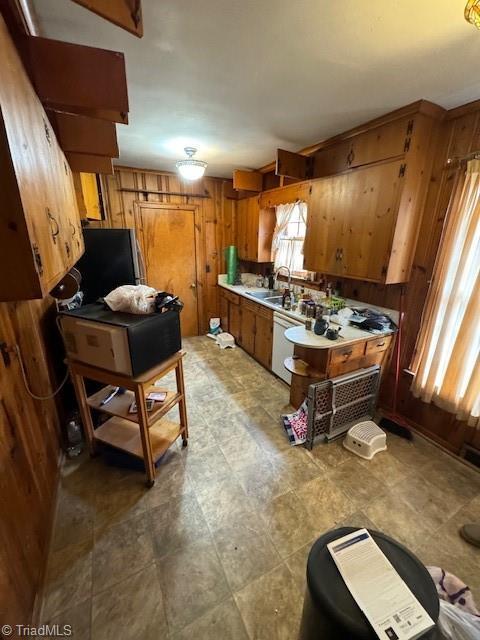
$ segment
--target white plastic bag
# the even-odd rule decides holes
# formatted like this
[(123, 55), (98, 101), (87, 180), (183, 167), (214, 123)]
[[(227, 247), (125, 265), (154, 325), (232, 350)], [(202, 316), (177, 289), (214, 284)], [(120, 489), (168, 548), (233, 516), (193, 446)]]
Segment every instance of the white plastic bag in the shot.
[(136, 314), (149, 314), (155, 311), (155, 302), (156, 290), (145, 285), (122, 285), (110, 292), (104, 299), (109, 308), (113, 311), (118, 311)]
[(440, 613), (438, 623), (438, 627), (446, 640), (480, 640), (480, 618), (469, 613), (441, 599), (440, 604)]

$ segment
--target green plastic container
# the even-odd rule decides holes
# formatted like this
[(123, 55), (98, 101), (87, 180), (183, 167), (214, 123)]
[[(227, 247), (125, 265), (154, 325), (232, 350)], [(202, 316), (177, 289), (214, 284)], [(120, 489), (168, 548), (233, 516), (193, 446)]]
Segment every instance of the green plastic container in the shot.
[(225, 255), (227, 275), (227, 284), (235, 284), (238, 262), (238, 252), (236, 246), (232, 245), (225, 248)]

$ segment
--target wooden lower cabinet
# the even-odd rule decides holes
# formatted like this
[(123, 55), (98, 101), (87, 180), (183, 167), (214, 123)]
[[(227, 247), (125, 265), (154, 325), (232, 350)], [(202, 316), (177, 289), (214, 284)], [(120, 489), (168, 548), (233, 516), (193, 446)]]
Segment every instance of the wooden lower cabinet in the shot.
[(273, 332), (273, 317), (269, 318), (263, 315), (256, 315), (255, 322), (255, 341), (254, 356), (261, 364), (270, 369), (272, 364)]
[(294, 351), (296, 357), (308, 364), (308, 369), (316, 372), (315, 377), (293, 374), (290, 392), (290, 402), (296, 409), (300, 406), (307, 395), (309, 385), (320, 381), (335, 377), (377, 364), (382, 365), (382, 375), (389, 365), (395, 336), (377, 336), (367, 340), (363, 340), (343, 346), (336, 346), (329, 349), (310, 349), (296, 345)]
[(267, 368), (271, 369), (272, 358), (273, 336), (273, 311), (263, 306), (249, 300), (241, 299), (241, 346), (260, 363)]
[(240, 300), (240, 296), (237, 295), (222, 288), (220, 288), (219, 295), (219, 310), (222, 330), (228, 332), (233, 335), (237, 342), (240, 343), (241, 335), (241, 323)]
[(233, 335), (237, 343), (248, 353), (264, 366), (270, 369), (272, 362), (273, 334), (273, 311), (263, 306), (224, 289), (220, 287), (219, 296), (219, 310), (222, 329)]
[(254, 308), (252, 308), (242, 300), (241, 311), (241, 336), (240, 343), (244, 350), (248, 353), (253, 356), (255, 351), (255, 323), (256, 318)]
[(238, 342), (241, 337), (241, 315), (240, 304), (230, 303), (229, 304), (229, 333), (234, 336), (235, 340)]

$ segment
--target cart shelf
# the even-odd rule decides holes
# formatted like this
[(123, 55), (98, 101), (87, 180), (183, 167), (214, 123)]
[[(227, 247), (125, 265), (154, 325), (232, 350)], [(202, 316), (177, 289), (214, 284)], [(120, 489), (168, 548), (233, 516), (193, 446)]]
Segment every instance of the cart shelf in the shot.
[[(96, 429), (94, 434), (95, 440), (129, 453), (134, 456), (143, 460), (143, 452), (142, 443), (138, 426), (134, 422), (115, 416), (109, 419)], [(183, 432), (183, 429), (181, 425), (165, 418), (160, 418), (155, 423), (150, 426), (149, 435), (151, 444), (153, 461), (156, 462)]]
[[(116, 416), (137, 424), (139, 423), (138, 413), (129, 413), (129, 408), (135, 399), (134, 393), (128, 390), (122, 394), (118, 394), (104, 406), (100, 404), (105, 397), (115, 388), (114, 385), (107, 385), (92, 395), (88, 397), (87, 402), (91, 408), (113, 416)], [(168, 390), (153, 386), (146, 390), (145, 394), (152, 392), (167, 392), (166, 399), (162, 402), (155, 402), (155, 406), (153, 410), (148, 413), (148, 425), (150, 427), (161, 417), (168, 413), (182, 398), (181, 393)]]

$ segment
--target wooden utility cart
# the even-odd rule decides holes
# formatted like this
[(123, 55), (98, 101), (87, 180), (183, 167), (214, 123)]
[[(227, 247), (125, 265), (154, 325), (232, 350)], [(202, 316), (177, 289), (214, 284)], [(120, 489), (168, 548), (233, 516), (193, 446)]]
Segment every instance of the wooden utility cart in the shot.
[[(168, 359), (137, 377), (133, 377), (108, 371), (72, 360), (68, 363), (78, 402), (88, 444), (91, 455), (95, 455), (97, 442), (103, 443), (126, 452), (142, 460), (146, 466), (147, 486), (152, 487), (155, 481), (155, 463), (181, 435), (183, 446), (187, 446), (188, 430), (182, 358), (186, 352), (179, 351)], [(171, 370), (175, 370), (177, 391), (171, 391), (155, 385), (155, 382), (167, 375)], [(163, 403), (155, 403), (155, 408), (148, 413), (146, 405), (146, 396), (153, 391), (157, 392), (166, 391), (167, 395)], [(84, 381), (84, 377), (107, 385), (92, 395), (87, 397)], [(90, 409), (101, 411), (112, 416), (94, 430)], [(125, 388), (125, 393), (116, 396), (106, 404), (102, 406), (101, 401), (117, 386)], [(164, 416), (178, 404), (179, 408), (180, 422), (173, 422)], [(129, 408), (135, 399), (137, 406), (137, 413), (129, 413)]]

